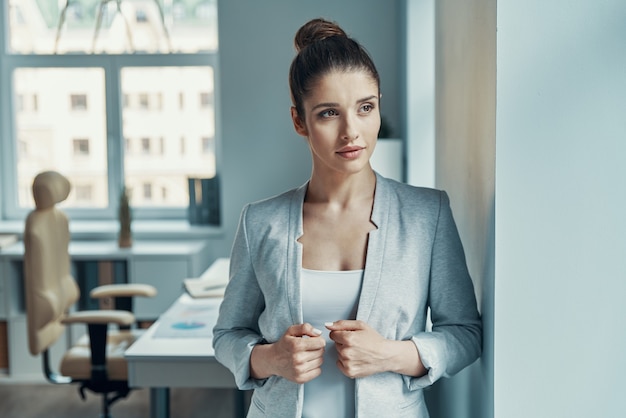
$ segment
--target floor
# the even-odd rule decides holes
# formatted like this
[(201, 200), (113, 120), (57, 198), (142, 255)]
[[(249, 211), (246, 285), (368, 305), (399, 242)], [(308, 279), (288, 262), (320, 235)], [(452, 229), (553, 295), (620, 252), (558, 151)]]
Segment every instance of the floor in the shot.
[[(99, 417), (100, 412), (101, 400), (97, 395), (88, 393), (86, 401), (81, 400), (76, 387), (69, 385), (56, 385), (48, 383), (27, 384), (23, 383), (0, 383), (0, 417), (5, 418), (80, 418)], [(233, 418), (235, 401), (232, 390), (207, 389), (175, 388), (170, 391), (170, 412), (171, 418)], [(149, 389), (140, 389), (132, 391), (128, 398), (116, 402), (111, 408), (112, 418), (138, 418), (149, 417)]]

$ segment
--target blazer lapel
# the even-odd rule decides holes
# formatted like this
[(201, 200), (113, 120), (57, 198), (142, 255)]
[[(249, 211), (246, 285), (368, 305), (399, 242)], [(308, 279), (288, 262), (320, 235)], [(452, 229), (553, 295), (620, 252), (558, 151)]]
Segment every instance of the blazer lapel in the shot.
[(291, 199), (290, 206), (289, 217), (286, 221), (289, 229), (288, 233), (287, 254), (287, 271), (288, 275), (286, 285), (290, 311), (293, 324), (298, 324), (303, 322), (303, 318), (301, 298), (301, 278), (302, 254), (302, 245), (298, 240), (303, 234), (303, 207), (304, 199), (308, 185), (308, 182), (296, 190)]
[[(357, 319), (367, 322), (374, 305), (382, 273), (384, 249), (389, 211), (389, 189), (386, 183), (386, 179), (377, 174), (377, 180), (371, 219), (377, 228), (369, 233), (365, 267), (357, 315)], [(291, 200), (289, 218), (286, 222), (289, 226), (287, 256), (288, 275), (286, 284), (290, 310), (293, 323), (302, 323), (303, 319), (301, 297), (301, 279), (300, 274), (302, 263), (302, 245), (297, 241), (303, 234), (303, 221), (302, 216), (304, 199), (308, 185), (308, 181), (295, 192)]]
[(376, 186), (371, 219), (377, 228), (369, 233), (365, 267), (361, 291), (357, 313), (357, 319), (367, 322), (373, 308), (382, 274), (384, 247), (386, 241), (387, 225), (389, 213), (389, 190), (386, 183), (386, 179), (376, 173)]

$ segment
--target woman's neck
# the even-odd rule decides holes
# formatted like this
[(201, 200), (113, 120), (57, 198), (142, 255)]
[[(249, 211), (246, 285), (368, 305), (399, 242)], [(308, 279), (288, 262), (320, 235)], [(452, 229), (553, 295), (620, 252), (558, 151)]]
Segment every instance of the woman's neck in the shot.
[(350, 174), (328, 175), (316, 175), (315, 170), (309, 182), (306, 195), (305, 202), (310, 203), (321, 203), (336, 204), (342, 207), (350, 206), (350, 204), (355, 202), (373, 198), (376, 185), (376, 177), (374, 172), (370, 167), (357, 173)]

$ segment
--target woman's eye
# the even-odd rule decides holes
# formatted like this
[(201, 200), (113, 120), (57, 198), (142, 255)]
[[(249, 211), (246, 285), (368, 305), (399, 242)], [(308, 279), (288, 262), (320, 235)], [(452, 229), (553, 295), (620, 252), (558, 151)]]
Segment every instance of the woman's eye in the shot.
[(335, 116), (338, 114), (336, 110), (332, 109), (328, 109), (320, 113), (320, 115), (322, 118), (326, 118), (330, 117)]
[(373, 106), (372, 104), (365, 104), (361, 106), (361, 112), (368, 113), (372, 111), (374, 107)]

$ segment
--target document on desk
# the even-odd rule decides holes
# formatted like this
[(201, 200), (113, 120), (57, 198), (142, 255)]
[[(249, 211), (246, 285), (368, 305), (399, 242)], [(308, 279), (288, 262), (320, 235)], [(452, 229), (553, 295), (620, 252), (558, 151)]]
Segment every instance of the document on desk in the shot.
[(16, 234), (0, 234), (0, 249), (8, 248), (9, 247), (18, 241), (18, 235)]
[(221, 299), (193, 299), (189, 297), (183, 298), (179, 302), (174, 305), (160, 317), (157, 323), (157, 328), (153, 334), (153, 338), (212, 338), (212, 328), (215, 322), (218, 312)]
[(229, 270), (230, 262), (229, 258), (218, 258), (199, 278), (191, 278), (183, 279), (183, 286), (187, 293), (194, 298), (220, 298), (224, 296), (224, 291), (229, 279)]
[(215, 277), (210, 279), (202, 278), (191, 278), (183, 279), (183, 285), (186, 292), (191, 296), (195, 298), (219, 298), (223, 297), (228, 278)]

